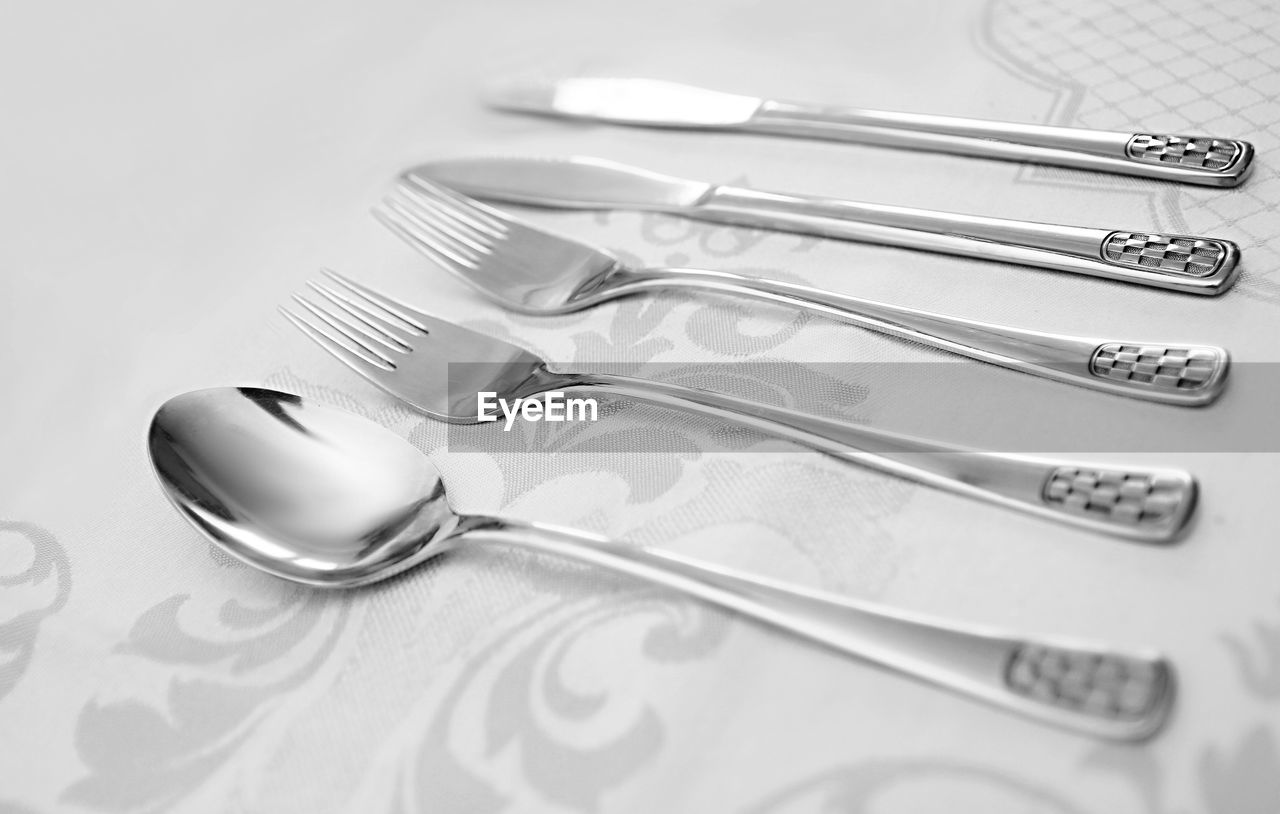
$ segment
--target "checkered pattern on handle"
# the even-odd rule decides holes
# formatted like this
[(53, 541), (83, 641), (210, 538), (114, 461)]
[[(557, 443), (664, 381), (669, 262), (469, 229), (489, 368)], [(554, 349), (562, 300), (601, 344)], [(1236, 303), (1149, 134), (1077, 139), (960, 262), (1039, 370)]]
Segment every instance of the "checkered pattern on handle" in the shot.
[(1173, 135), (1135, 134), (1127, 146), (1127, 155), (1137, 160), (1217, 171), (1224, 171), (1234, 165), (1244, 152), (1244, 148), (1239, 142), (1198, 136), (1193, 137)]
[(1089, 370), (1093, 375), (1143, 388), (1171, 392), (1194, 393), (1212, 387), (1223, 374), (1227, 361), (1222, 349), (1211, 347), (1177, 347), (1116, 343), (1108, 343), (1097, 347), (1090, 361)]
[(1172, 687), (1172, 675), (1167, 664), (1159, 660), (1025, 644), (1012, 651), (1006, 667), (1005, 684), (1014, 693), (1052, 706), (1105, 718), (1134, 721), (1152, 716), (1165, 704)]
[(1185, 511), (1187, 502), (1194, 499), (1194, 487), (1184, 479), (1141, 472), (1128, 472), (1120, 470), (1063, 466), (1054, 470), (1046, 481), (1043, 491), (1043, 498), (1047, 504), (1066, 512), (1134, 526), (1157, 526), (1171, 523), (1179, 513)]
[(1173, 236), (1149, 233), (1113, 232), (1103, 241), (1102, 258), (1114, 265), (1157, 273), (1198, 278), (1210, 276), (1218, 272), (1230, 254), (1227, 247), (1222, 241), (1186, 236)]

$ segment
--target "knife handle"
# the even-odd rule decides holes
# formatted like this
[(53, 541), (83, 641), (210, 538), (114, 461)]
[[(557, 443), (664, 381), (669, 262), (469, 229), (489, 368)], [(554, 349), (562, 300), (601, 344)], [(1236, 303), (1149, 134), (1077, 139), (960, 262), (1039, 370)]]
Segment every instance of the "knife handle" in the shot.
[(765, 101), (747, 123), (744, 129), (782, 135), (830, 139), (1086, 169), (1217, 187), (1234, 187), (1243, 181), (1251, 167), (1254, 150), (1249, 142), (1205, 136), (1114, 132), (931, 115)]
[(707, 220), (883, 244), (1020, 264), (1197, 294), (1216, 295), (1225, 292), (1235, 281), (1240, 250), (1234, 242), (1213, 238), (1067, 226), (848, 201), (762, 192), (720, 185), (686, 213)]

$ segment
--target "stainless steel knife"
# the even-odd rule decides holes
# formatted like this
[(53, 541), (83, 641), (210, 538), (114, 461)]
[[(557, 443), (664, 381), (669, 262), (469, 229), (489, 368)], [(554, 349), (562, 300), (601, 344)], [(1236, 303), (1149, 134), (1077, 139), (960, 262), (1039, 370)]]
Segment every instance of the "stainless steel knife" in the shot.
[(654, 127), (728, 130), (848, 141), (1112, 172), (1209, 186), (1230, 187), (1239, 184), (1250, 170), (1254, 151), (1250, 143), (1236, 139), (1156, 133), (1102, 131), (768, 100), (650, 79), (626, 78), (573, 78), (556, 81), (509, 81), (490, 88), (486, 99), (494, 107), (525, 112)]
[(556, 159), (524, 158), (476, 158), (439, 161), (416, 166), (407, 173), (448, 186), (472, 197), (520, 204), (575, 209), (624, 209), (657, 211), (705, 220), (918, 249), (1094, 276), (1183, 292), (1213, 295), (1224, 292), (1236, 278), (1239, 249), (1233, 242), (1222, 239), (1058, 225), (760, 191), (669, 176), (597, 158), (575, 157)]

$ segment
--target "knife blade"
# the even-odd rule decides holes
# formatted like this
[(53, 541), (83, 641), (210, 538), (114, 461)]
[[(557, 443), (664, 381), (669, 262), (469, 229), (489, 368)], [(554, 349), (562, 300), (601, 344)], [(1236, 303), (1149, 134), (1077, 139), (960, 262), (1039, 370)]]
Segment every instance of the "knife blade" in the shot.
[(457, 159), (432, 162), (414, 168), (409, 172), (445, 185), (472, 197), (529, 205), (578, 209), (640, 209), (675, 211), (694, 206), (712, 190), (712, 184), (670, 176), (602, 159), (586, 157), (538, 158), (498, 157)]
[(1077, 227), (761, 191), (672, 176), (603, 159), (588, 157), (548, 158), (498, 157), (443, 160), (419, 165), (406, 172), (477, 198), (553, 208), (650, 210), (718, 222), (947, 253), (1101, 277), (1191, 293), (1218, 294), (1230, 287), (1236, 276), (1239, 249), (1232, 241), (1140, 231)]
[(835, 140), (1071, 167), (1227, 188), (1243, 181), (1252, 166), (1253, 146), (1244, 140), (1150, 132), (1116, 132), (778, 101), (650, 79), (577, 77), (557, 81), (510, 80), (490, 88), (486, 95), (489, 104), (500, 109), (649, 127), (713, 129)]
[(749, 122), (762, 103), (761, 99), (699, 88), (672, 82), (644, 79), (572, 78), (554, 82), (513, 79), (490, 87), (484, 95), (489, 105), (503, 109), (595, 119), (617, 123), (684, 128), (689, 127), (726, 127)]

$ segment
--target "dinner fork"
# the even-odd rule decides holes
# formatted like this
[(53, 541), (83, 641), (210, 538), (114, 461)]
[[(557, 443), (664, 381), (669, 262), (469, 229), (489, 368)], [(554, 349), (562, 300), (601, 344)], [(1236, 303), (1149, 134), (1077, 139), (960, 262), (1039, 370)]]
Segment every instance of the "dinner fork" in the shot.
[(533, 314), (557, 314), (583, 309), (620, 296), (662, 288), (683, 287), (739, 295), (798, 308), (1022, 372), (1099, 390), (1167, 404), (1204, 405), (1217, 398), (1224, 385), (1229, 363), (1228, 352), (1221, 347), (1183, 343), (1127, 341), (1056, 334), (975, 321), (816, 289), (794, 284), (719, 271), (684, 268), (633, 268), (606, 251), (537, 228), (415, 174), (405, 174), (372, 213), (389, 229), (453, 275), (510, 309)]
[(522, 347), (449, 323), (327, 270), (328, 282), (309, 282), (316, 299), (293, 296), (301, 311), (281, 310), (284, 316), (330, 354), (383, 390), (433, 418), (455, 423), (482, 422), (481, 393), (511, 402), (574, 389), (586, 389), (681, 409), (755, 429), (869, 467), (1030, 514), (1146, 542), (1170, 542), (1184, 529), (1193, 511), (1197, 490), (1195, 479), (1182, 470), (1113, 467), (976, 451), (665, 382), (614, 374), (552, 371), (544, 360)]

